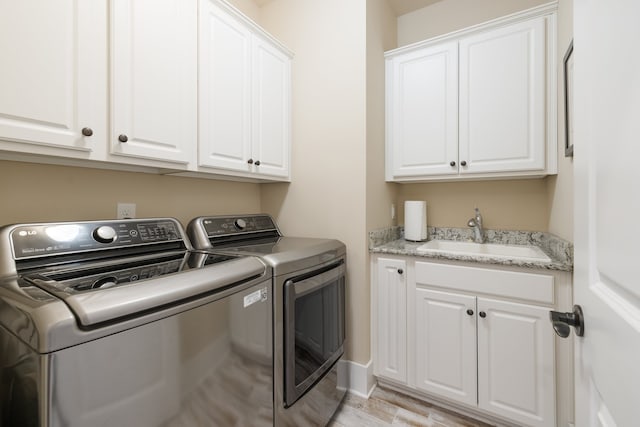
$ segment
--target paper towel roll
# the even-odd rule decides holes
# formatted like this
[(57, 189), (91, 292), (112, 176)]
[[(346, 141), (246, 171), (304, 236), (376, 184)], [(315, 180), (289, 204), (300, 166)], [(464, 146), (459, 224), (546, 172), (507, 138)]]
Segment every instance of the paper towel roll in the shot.
[(405, 219), (404, 224), (404, 239), (412, 241), (422, 241), (427, 239), (427, 217), (426, 213), (427, 205), (426, 201), (405, 201), (404, 210)]

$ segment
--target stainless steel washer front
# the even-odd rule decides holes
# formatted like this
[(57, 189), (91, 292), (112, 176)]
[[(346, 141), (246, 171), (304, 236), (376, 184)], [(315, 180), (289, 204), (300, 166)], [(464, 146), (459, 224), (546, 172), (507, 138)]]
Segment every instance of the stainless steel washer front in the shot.
[[(268, 426), (273, 425), (272, 287), (270, 270), (257, 258), (220, 256), (191, 251), (179, 224), (172, 219), (104, 223), (36, 224), (0, 228), (0, 247), (2, 255), (13, 254), (12, 259), (1, 260), (0, 283), (0, 425), (25, 427), (36, 426), (224, 426), (235, 425)], [(144, 230), (155, 233), (159, 224), (171, 224), (177, 234), (149, 234), (144, 242), (126, 240), (131, 231)], [(96, 241), (92, 231), (103, 226), (115, 227), (118, 246)], [(58, 240), (70, 239), (69, 235), (58, 235), (62, 225), (79, 233), (73, 240), (55, 242), (41, 235), (53, 235)], [(12, 241), (12, 232), (18, 238), (40, 235), (39, 239)]]

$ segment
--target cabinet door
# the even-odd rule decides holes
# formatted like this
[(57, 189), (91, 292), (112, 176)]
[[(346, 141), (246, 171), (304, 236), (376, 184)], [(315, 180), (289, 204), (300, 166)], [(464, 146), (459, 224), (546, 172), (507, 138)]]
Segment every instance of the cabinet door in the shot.
[(408, 176), (458, 174), (458, 125), (457, 121), (458, 97), (457, 42), (449, 42), (396, 57), (387, 62), (387, 155), (391, 157), (387, 179)]
[(199, 54), (199, 165), (247, 172), (251, 171), (252, 166), (247, 163), (251, 155), (251, 32), (240, 22), (209, 0), (200, 0)]
[(180, 164), (187, 164), (195, 158), (197, 119), (197, 0), (112, 0), (111, 5), (111, 49), (112, 93), (111, 104), (112, 122), (110, 147), (112, 154), (162, 160)]
[(545, 52), (545, 17), (511, 25), (465, 38), (460, 41), (460, 113), (459, 160), (467, 165), (460, 168), (460, 174), (512, 171), (543, 170), (545, 166), (546, 123), (545, 118), (545, 75), (546, 71)]
[(417, 288), (416, 292), (415, 307), (416, 318), (414, 327), (415, 333), (415, 363), (416, 387), (421, 390), (475, 406), (477, 402), (476, 337), (476, 298), (472, 296), (427, 290)]
[(253, 111), (252, 154), (255, 171), (262, 174), (289, 178), (290, 128), (290, 58), (272, 45), (259, 37), (253, 37)]
[[(2, 57), (0, 76), (0, 132), (1, 148), (15, 151), (86, 158), (93, 149), (106, 143), (106, 103), (107, 63), (106, 42), (107, 26), (106, 4), (91, 2), (64, 0), (52, 2), (46, 1), (24, 0), (12, 2), (3, 1), (0, 14), (0, 50)], [(91, 129), (93, 136), (83, 136), (82, 128)]]
[(548, 308), (500, 301), (482, 298), (478, 298), (478, 395), (479, 407), (510, 419), (527, 426), (555, 426), (554, 342), (554, 335), (548, 319)]
[(406, 261), (398, 260), (379, 258), (377, 265), (377, 354), (376, 370), (378, 375), (398, 381), (407, 382), (407, 349), (406, 272)]

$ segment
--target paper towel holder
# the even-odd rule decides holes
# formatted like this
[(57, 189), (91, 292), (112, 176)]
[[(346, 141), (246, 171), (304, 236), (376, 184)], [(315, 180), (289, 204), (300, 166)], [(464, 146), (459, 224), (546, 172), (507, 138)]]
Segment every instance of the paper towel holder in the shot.
[(427, 201), (422, 201), (409, 200), (405, 202), (405, 208), (404, 239), (410, 241), (423, 241), (427, 240)]

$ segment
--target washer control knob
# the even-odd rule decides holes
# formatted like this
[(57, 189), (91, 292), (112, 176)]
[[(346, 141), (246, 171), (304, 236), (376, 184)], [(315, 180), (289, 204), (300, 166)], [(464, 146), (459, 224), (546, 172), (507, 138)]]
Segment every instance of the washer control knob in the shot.
[(246, 226), (246, 222), (244, 219), (240, 218), (237, 218), (234, 223), (235, 227), (239, 230), (244, 230)]
[(103, 226), (96, 228), (93, 232), (93, 238), (97, 241), (101, 243), (113, 243), (116, 239), (116, 231), (112, 227), (108, 226)]

